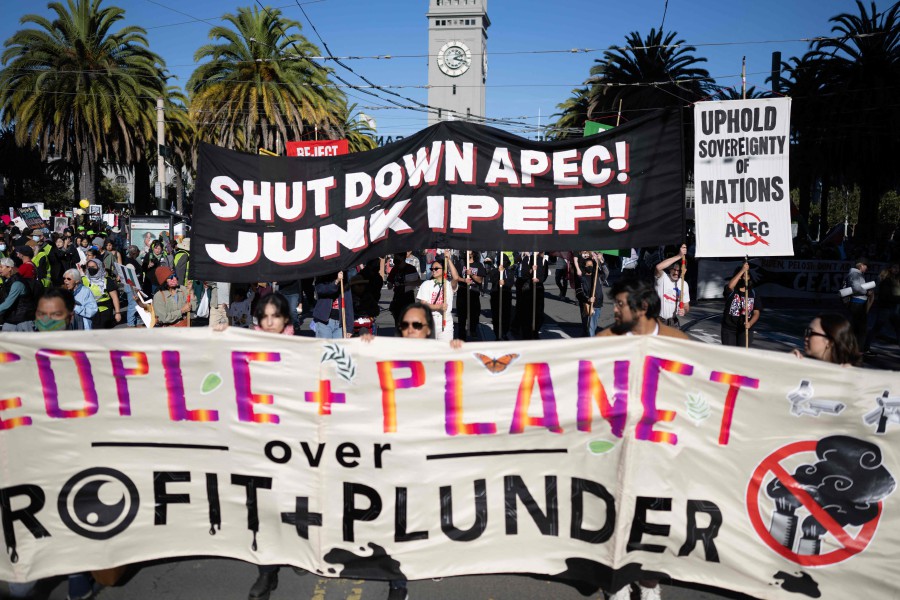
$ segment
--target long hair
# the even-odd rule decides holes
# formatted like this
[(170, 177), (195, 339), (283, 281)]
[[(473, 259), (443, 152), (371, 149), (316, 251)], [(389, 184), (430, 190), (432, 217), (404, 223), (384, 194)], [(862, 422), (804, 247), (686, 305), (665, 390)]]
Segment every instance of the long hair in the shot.
[(817, 317), (820, 321), (823, 330), (832, 343), (832, 349), (829, 361), (836, 364), (857, 364), (862, 357), (858, 345), (857, 340), (850, 323), (844, 316), (836, 313), (821, 313)]
[(257, 323), (261, 323), (265, 315), (265, 310), (268, 305), (274, 305), (277, 315), (283, 317), (288, 325), (292, 325), (292, 319), (288, 302), (284, 295), (278, 292), (273, 292), (260, 299), (255, 308), (253, 316)]

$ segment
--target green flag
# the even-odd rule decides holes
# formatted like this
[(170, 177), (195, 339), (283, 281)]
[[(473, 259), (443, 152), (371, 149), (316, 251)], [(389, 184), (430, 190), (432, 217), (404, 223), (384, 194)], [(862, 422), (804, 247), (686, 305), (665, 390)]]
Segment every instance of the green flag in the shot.
[(585, 137), (609, 130), (613, 128), (613, 126), (591, 121), (586, 121), (585, 124), (583, 136)]

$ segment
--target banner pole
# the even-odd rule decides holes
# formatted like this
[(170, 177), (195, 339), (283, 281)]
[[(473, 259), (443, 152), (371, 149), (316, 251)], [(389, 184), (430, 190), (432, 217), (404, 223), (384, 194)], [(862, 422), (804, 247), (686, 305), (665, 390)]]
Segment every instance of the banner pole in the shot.
[[(745, 348), (749, 348), (749, 269), (744, 272), (744, 301), (745, 323)], [(745, 264), (748, 264), (748, 255), (745, 255)]]
[(684, 305), (683, 295), (685, 278), (686, 274), (686, 256), (682, 256), (681, 265), (681, 276), (679, 280), (678, 291), (678, 304), (676, 308), (675, 316), (677, 320), (678, 314), (678, 309), (683, 309)]
[(503, 303), (502, 299), (503, 285), (500, 284), (504, 281), (503, 257), (504, 257), (502, 247), (501, 249), (498, 258), (499, 279), (498, 280), (498, 303), (499, 313), (498, 324), (499, 332), (495, 331), (495, 339), (500, 340), (500, 335), (503, 329), (502, 324), (502, 309)]
[(622, 112), (622, 107), (623, 99), (620, 98), (619, 106), (617, 116), (616, 126), (618, 127), (620, 123)]
[[(466, 291), (466, 327), (471, 331), (471, 324), (470, 320), (471, 316), (470, 308), (471, 300), (471, 293), (470, 286), (467, 282)], [(466, 260), (465, 271), (467, 278), (470, 278), (471, 251), (466, 250)], [(468, 332), (460, 332), (460, 335), (466, 335), (466, 339), (468, 336)]]
[(341, 313), (342, 333), (343, 337), (346, 337), (347, 330), (346, 325), (346, 317), (344, 295), (344, 284), (343, 277), (339, 277), (340, 291), (340, 309)]
[[(592, 285), (591, 296), (589, 303), (588, 326), (590, 325), (590, 321), (592, 317), (595, 299), (596, 291), (596, 287), (598, 279), (599, 263), (599, 258), (595, 258), (594, 273)], [(590, 332), (592, 336), (594, 332)]]
[(535, 329), (536, 327), (536, 300), (537, 296), (536, 283), (534, 280), (537, 279), (537, 251), (532, 254), (532, 304), (532, 335), (536, 335)]
[[(441, 293), (443, 294), (444, 306), (442, 313), (442, 332), (446, 329), (447, 319), (447, 287), (447, 274), (449, 266), (449, 250), (445, 249), (442, 273), (441, 286)], [(450, 296), (452, 299), (452, 287), (451, 285)]]

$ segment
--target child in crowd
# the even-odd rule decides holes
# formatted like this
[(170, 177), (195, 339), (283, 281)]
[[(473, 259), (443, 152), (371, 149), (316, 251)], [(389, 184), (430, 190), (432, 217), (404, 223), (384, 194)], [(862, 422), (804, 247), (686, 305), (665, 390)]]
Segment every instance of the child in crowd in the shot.
[(226, 314), (230, 317), (232, 326), (238, 327), (249, 328), (252, 326), (251, 317), (251, 297), (247, 288), (237, 288), (235, 291), (234, 300), (228, 308)]

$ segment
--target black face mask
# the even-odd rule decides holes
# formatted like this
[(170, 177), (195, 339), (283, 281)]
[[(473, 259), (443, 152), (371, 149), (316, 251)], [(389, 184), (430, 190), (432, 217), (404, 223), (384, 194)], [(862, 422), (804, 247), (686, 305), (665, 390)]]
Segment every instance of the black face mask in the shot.
[(96, 275), (99, 273), (99, 269), (97, 268), (88, 268), (87, 271), (89, 274), (90, 275)]
[(594, 269), (592, 268), (594, 267), (586, 267), (583, 271), (587, 274), (592, 274)]

